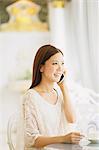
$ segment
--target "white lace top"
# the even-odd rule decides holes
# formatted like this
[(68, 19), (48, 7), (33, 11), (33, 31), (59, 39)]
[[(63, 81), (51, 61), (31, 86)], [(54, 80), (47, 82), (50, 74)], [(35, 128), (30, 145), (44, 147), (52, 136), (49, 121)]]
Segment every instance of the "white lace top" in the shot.
[(32, 147), (33, 147), (33, 145), (38, 136), (55, 136), (62, 135), (66, 134), (67, 130), (67, 122), (65, 117), (64, 112), (62, 108), (62, 98), (58, 95), (57, 101), (56, 104), (51, 104), (45, 100), (44, 99), (36, 90), (32, 89), (31, 89), (27, 91), (27, 92), (24, 96), (23, 106), (24, 114), (24, 135), (25, 149)]

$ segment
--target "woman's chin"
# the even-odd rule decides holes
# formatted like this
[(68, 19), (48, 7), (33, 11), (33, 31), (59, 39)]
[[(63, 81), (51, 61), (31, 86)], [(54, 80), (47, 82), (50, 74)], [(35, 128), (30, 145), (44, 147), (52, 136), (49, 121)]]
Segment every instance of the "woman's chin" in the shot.
[(61, 78), (57, 79), (55, 79), (52, 81), (58, 83), (60, 79)]

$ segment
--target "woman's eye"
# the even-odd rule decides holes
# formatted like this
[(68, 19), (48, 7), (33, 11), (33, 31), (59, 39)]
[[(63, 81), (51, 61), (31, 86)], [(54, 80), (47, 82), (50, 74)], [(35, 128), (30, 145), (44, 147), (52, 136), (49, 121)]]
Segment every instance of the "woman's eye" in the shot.
[(53, 63), (53, 65), (57, 65), (59, 63)]
[[(58, 63), (56, 61), (55, 63), (51, 63), (54, 65), (58, 65)], [(64, 65), (64, 61), (63, 63), (60, 64), (63, 65)]]

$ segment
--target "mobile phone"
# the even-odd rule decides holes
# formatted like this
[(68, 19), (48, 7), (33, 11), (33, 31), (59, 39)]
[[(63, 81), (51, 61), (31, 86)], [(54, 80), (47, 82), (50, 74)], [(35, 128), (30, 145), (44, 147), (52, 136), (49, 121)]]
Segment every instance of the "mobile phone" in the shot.
[(64, 79), (64, 74), (62, 74), (60, 79), (58, 83), (61, 83)]

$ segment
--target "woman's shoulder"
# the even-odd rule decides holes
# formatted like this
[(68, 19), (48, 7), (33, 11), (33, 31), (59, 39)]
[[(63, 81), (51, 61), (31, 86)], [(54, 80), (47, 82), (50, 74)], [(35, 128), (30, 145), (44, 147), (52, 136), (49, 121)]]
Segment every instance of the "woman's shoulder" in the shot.
[(36, 94), (34, 90), (35, 89), (29, 89), (24, 93), (23, 98), (23, 103), (25, 103), (35, 100), (36, 96)]
[(22, 105), (23, 109), (30, 112), (31, 110), (34, 114), (35, 113), (37, 106), (37, 96), (35, 95), (35, 91), (31, 89), (30, 89), (28, 90), (27, 90), (23, 96), (22, 103)]
[(26, 96), (35, 95), (35, 91), (33, 87), (32, 89), (28, 89), (24, 94), (24, 96)]

